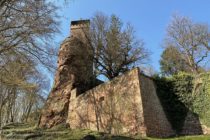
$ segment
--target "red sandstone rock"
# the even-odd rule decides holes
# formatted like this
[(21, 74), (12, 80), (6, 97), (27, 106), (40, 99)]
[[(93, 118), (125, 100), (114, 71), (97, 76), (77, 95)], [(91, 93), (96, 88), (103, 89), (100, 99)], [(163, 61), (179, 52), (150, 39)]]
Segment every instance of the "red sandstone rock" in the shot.
[(91, 49), (88, 48), (85, 42), (83, 33), (84, 27), (86, 30), (89, 24), (89, 21), (78, 21), (76, 22), (72, 22), (71, 30), (72, 36), (67, 38), (61, 45), (58, 56), (58, 66), (57, 71), (55, 76), (54, 87), (50, 93), (46, 103), (42, 111), (39, 126), (42, 127), (50, 128), (56, 125), (61, 123), (65, 123), (67, 118), (68, 112), (69, 103), (71, 95), (71, 91), (73, 88), (77, 88), (79, 92), (88, 89), (92, 76), (93, 67), (93, 63), (91, 59)]

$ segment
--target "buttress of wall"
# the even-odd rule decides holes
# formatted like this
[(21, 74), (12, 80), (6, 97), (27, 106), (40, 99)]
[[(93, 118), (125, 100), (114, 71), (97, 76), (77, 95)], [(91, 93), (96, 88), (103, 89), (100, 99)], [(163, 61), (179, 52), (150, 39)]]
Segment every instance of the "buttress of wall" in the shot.
[(167, 137), (171, 136), (175, 134), (167, 118), (157, 95), (156, 92), (155, 84), (154, 84), (153, 80), (140, 74), (139, 73), (140, 84), (140, 88), (141, 96), (143, 104), (142, 103), (143, 107), (144, 123), (145, 123), (147, 136), (156, 137)]
[(142, 109), (141, 103), (138, 74), (138, 69), (135, 69), (123, 75), (116, 78), (110, 82), (103, 84), (98, 86), (93, 89), (86, 92), (84, 94), (77, 97), (73, 97), (73, 93), (72, 92), (69, 108), (69, 115), (67, 121), (71, 128), (84, 128), (106, 132), (114, 134), (120, 134), (127, 133), (131, 134), (140, 133), (145, 135), (145, 127), (143, 123)]

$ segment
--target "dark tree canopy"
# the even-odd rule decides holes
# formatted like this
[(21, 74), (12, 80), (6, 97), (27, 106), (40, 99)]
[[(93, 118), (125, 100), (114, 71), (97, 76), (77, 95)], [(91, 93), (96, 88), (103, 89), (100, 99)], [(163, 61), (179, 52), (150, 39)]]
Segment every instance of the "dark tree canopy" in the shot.
[(160, 65), (161, 71), (163, 75), (170, 75), (179, 74), (177, 73), (182, 71), (185, 72), (190, 72), (190, 68), (189, 67), (186, 63), (185, 60), (183, 60), (179, 51), (174, 47), (167, 47), (163, 52), (161, 56)]

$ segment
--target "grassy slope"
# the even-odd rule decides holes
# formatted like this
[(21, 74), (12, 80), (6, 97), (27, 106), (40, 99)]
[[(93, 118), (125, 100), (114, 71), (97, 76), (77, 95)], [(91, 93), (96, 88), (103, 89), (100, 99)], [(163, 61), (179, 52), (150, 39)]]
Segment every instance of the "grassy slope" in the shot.
[[(63, 126), (62, 125), (52, 129), (43, 130), (45, 129), (39, 129), (34, 126), (27, 124), (12, 124), (3, 128), (2, 134), (8, 139), (13, 139), (18, 140), (16, 139), (22, 140), (20, 139), (35, 140), (78, 140), (82, 138), (87, 135), (94, 135), (97, 139), (98, 140), (104, 139), (105, 140), (135, 140), (139, 139), (148, 140), (160, 140), (162, 139), (150, 138), (142, 138), (139, 136), (113, 136), (96, 132), (90, 130), (80, 129), (75, 130), (71, 130)], [(190, 136), (186, 137), (184, 137), (165, 139), (166, 140), (210, 140), (210, 136)]]

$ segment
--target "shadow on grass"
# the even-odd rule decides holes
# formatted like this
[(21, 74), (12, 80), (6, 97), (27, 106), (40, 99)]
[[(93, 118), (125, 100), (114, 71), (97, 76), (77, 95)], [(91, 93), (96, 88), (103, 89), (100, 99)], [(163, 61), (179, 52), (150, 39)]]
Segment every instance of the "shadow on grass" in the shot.
[(137, 140), (135, 139), (130, 137), (122, 136), (113, 136), (112, 135), (111, 140)]
[(88, 135), (84, 136), (81, 140), (100, 140), (98, 139), (103, 140), (137, 140), (137, 139), (126, 136), (117, 136), (103, 135), (105, 136), (101, 135), (101, 136), (97, 138), (93, 135)]

